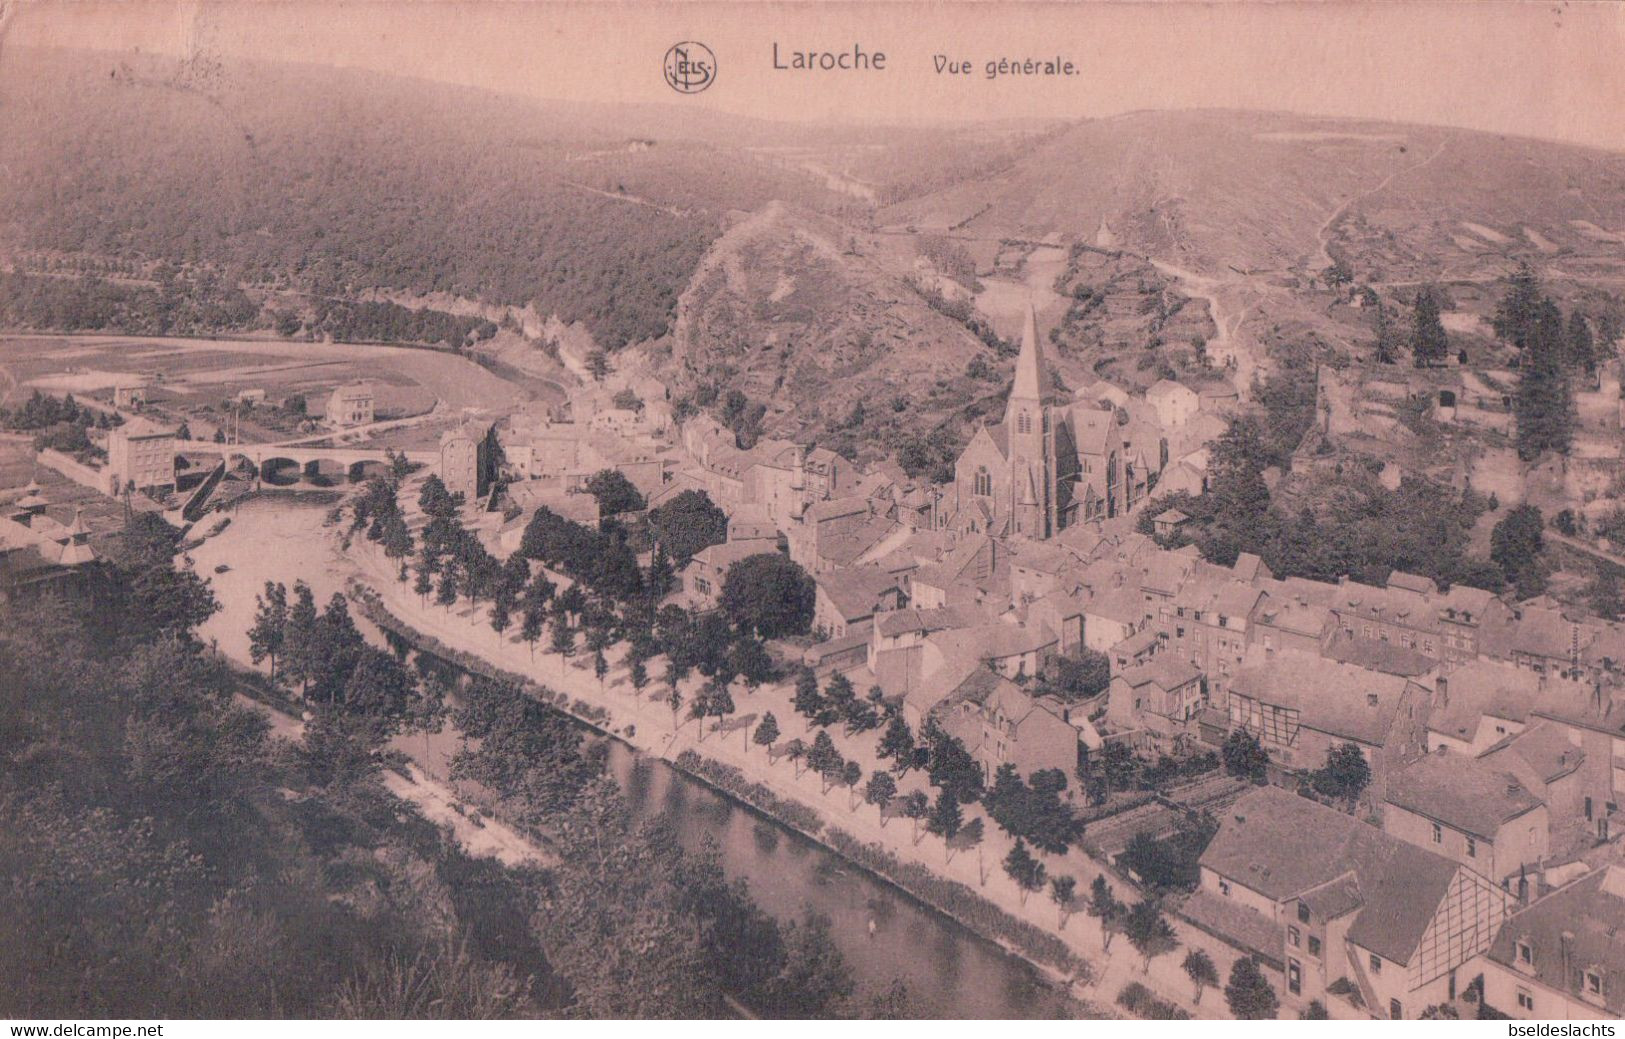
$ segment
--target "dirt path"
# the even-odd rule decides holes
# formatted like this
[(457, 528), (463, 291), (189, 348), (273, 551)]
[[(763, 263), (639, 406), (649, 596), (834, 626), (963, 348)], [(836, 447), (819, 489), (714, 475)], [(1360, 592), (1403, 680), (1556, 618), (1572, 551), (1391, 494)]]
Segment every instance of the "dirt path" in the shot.
[(1220, 279), (1190, 271), (1163, 260), (1147, 258), (1156, 269), (1176, 280), (1186, 295), (1207, 301), (1217, 332), (1216, 337), (1207, 344), (1207, 353), (1217, 365), (1233, 368), (1232, 380), (1242, 401), (1248, 399), (1255, 375), (1259, 372), (1260, 364), (1250, 348), (1240, 340), (1239, 332), (1256, 300), (1241, 298), (1259, 291), (1240, 279)]
[(1344, 216), (1353, 205), (1382, 191), (1401, 175), (1419, 170), (1430, 164), (1441, 155), (1452, 139), (1446, 137), (1431, 154), (1419, 162), (1393, 171), (1375, 186), (1352, 196), (1336, 207), (1316, 232), (1318, 247), (1318, 263), (1314, 270), (1319, 271), (1331, 266), (1334, 262), (1328, 251), (1333, 225)]

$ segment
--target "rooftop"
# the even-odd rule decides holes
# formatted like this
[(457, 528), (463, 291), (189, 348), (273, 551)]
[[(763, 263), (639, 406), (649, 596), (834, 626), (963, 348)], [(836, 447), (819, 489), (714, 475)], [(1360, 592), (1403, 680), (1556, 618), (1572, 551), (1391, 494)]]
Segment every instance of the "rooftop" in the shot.
[(1542, 805), (1542, 800), (1524, 786), (1515, 776), (1479, 759), (1433, 754), (1419, 759), (1392, 774), (1388, 782), (1387, 799), (1391, 804), (1487, 840), (1493, 840), (1502, 825)]

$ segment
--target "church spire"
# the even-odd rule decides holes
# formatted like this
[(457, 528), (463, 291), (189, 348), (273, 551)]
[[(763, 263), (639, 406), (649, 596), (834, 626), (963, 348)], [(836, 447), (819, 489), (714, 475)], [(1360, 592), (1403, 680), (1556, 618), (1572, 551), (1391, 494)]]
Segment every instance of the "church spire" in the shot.
[(1029, 302), (1025, 314), (1021, 347), (1016, 364), (1014, 381), (1011, 392), (1011, 400), (1017, 399), (1041, 401), (1047, 397), (1050, 389), (1050, 380), (1037, 332), (1036, 316), (1033, 306)]

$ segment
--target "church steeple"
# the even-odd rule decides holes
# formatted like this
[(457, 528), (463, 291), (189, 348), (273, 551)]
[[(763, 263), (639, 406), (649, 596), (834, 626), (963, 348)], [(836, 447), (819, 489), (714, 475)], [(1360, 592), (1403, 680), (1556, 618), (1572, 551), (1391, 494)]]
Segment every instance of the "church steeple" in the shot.
[(1035, 310), (1029, 302), (1025, 314), (1020, 352), (1016, 364), (1015, 375), (1010, 397), (1011, 401), (1023, 400), (1036, 403), (1041, 401), (1048, 395), (1050, 388), (1050, 379), (1038, 336)]

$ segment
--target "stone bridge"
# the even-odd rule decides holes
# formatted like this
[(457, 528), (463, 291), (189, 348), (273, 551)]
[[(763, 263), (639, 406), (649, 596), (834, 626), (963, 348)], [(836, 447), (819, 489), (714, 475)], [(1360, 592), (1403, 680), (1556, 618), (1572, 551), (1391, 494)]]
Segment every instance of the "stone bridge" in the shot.
[[(286, 486), (302, 481), (330, 484), (345, 479), (356, 482), (387, 470), (390, 458), (383, 449), (327, 447), (282, 443), (258, 444), (220, 444), (210, 441), (176, 440), (175, 450), (178, 454), (215, 456), (221, 458), (228, 470), (235, 469), (246, 461), (263, 482)], [(440, 460), (439, 452), (434, 450), (408, 450), (399, 452), (412, 462), (433, 469), (437, 468)]]

